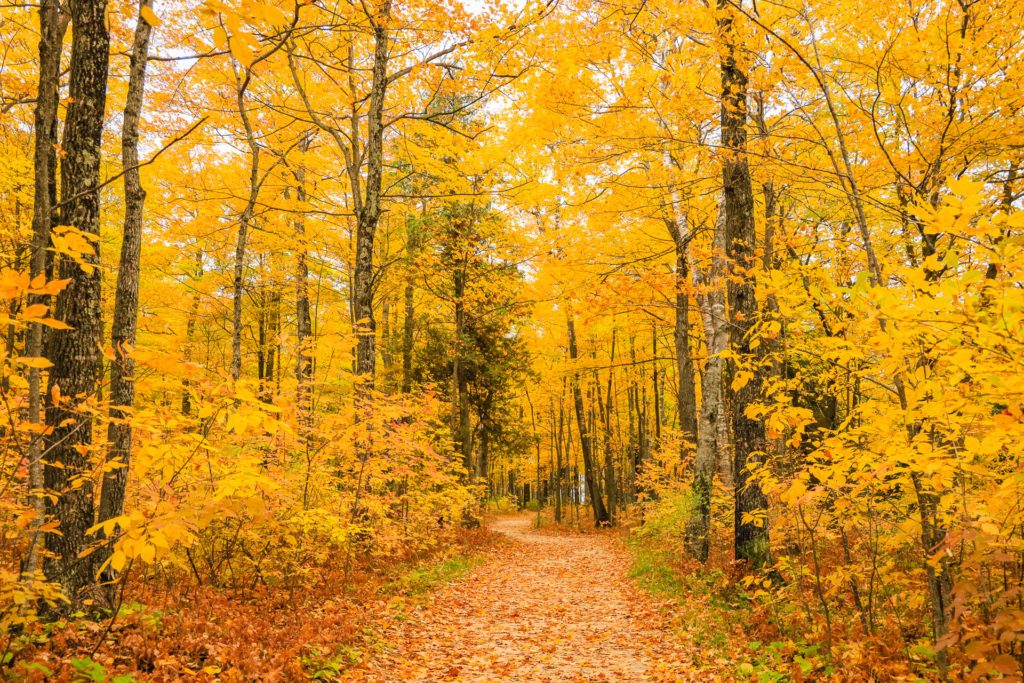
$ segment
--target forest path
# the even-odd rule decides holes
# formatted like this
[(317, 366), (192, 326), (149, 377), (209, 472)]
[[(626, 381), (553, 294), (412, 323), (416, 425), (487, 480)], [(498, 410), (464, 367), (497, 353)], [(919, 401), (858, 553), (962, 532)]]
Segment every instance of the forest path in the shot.
[(404, 621), (389, 627), (385, 635), (388, 651), (351, 679), (365, 681), (570, 681), (680, 681), (704, 679), (694, 676), (685, 651), (669, 629), (656, 605), (627, 578), (629, 559), (618, 538), (599, 533), (583, 534), (533, 530), (531, 517), (498, 518), (488, 526), (509, 538), (479, 567), (466, 576), (436, 591)]

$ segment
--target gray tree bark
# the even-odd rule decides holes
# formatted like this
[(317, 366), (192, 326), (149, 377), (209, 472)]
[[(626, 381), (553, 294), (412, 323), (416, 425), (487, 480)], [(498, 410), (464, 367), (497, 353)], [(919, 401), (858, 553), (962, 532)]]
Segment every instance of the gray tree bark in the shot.
[(701, 385), (701, 402), (692, 488), (694, 509), (687, 527), (687, 547), (693, 557), (703, 562), (708, 558), (710, 543), (711, 495), (716, 467), (722, 447), (720, 436), (721, 423), (729, 418), (725, 415), (723, 396), (723, 376), (724, 360), (721, 355), (729, 345), (729, 330), (726, 324), (725, 261), (724, 257), (726, 241), (724, 211), (720, 206), (712, 243), (712, 264), (706, 273), (698, 273), (698, 283), (707, 290), (698, 297), (704, 330), (707, 358)]

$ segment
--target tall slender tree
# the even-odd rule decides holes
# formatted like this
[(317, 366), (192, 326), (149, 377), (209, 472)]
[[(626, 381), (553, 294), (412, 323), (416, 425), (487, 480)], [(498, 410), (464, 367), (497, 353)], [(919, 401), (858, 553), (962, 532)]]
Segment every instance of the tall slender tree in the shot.
[[(48, 250), (51, 231), (57, 206), (57, 141), (60, 65), (68, 19), (60, 10), (56, 0), (42, 0), (40, 5), (39, 74), (34, 122), (34, 194), (30, 275), (34, 279), (45, 276), (48, 270)], [(42, 494), (44, 487), (41, 438), (37, 437), (32, 440), (29, 450), (29, 486), (35, 517), (24, 569), (26, 576), (34, 574), (39, 568), (42, 527), (45, 521), (46, 506)], [(34, 367), (29, 370), (29, 421), (38, 424), (42, 421), (42, 380), (40, 368)], [(27, 348), (28, 356), (42, 357), (44, 348), (44, 329), (41, 323), (33, 323), (30, 329)], [(46, 304), (46, 296), (32, 296), (29, 305)]]
[[(605, 504), (600, 486), (597, 481), (597, 464), (595, 459), (592, 430), (588, 422), (584, 405), (580, 373), (575, 371), (572, 378), (572, 391), (574, 407), (577, 419), (581, 448), (584, 464), (584, 476), (587, 493), (590, 500), (593, 513), (595, 526), (605, 526), (611, 523), (611, 517)], [(578, 348), (574, 321), (571, 317), (567, 323), (569, 350), (569, 359), (575, 363), (578, 359)]]
[[(114, 355), (110, 370), (110, 422), (108, 428), (107, 464), (102, 483), (98, 521), (102, 522), (119, 516), (123, 512), (132, 443), (131, 411), (135, 402), (135, 364), (133, 349), (136, 341), (144, 203), (146, 194), (141, 182), (138, 151), (139, 123), (144, 98), (146, 69), (150, 36), (152, 28), (146, 17), (152, 6), (152, 0), (141, 0), (130, 59), (129, 81), (122, 127), (122, 160), (124, 176), (125, 205), (122, 244), (117, 277), (111, 338)], [(105, 557), (106, 552), (98, 555), (98, 559)]]

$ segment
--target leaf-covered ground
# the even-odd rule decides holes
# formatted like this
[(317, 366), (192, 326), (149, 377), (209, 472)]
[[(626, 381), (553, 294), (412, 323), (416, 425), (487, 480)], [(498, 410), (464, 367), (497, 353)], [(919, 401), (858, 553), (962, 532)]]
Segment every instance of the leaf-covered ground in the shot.
[(602, 534), (577, 534), (533, 530), (528, 516), (498, 519), (489, 526), (507, 538), (473, 571), (433, 593), (385, 631), (386, 649), (362, 668), (348, 672), (348, 681), (663, 681), (703, 680), (654, 602), (627, 578), (629, 559), (618, 538)]

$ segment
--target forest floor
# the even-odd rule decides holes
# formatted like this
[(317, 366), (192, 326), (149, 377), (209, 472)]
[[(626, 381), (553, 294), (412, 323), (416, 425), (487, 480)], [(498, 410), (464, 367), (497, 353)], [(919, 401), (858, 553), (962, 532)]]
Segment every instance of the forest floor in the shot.
[(348, 672), (345, 681), (542, 681), (561, 682), (594, 681), (672, 681), (707, 680), (695, 668), (658, 605), (628, 578), (629, 556), (618, 535), (602, 533), (585, 534), (533, 528), (532, 516), (502, 517), (489, 523), (489, 528), (505, 537), (473, 571), (434, 592), (385, 630), (383, 651), (360, 668)]

